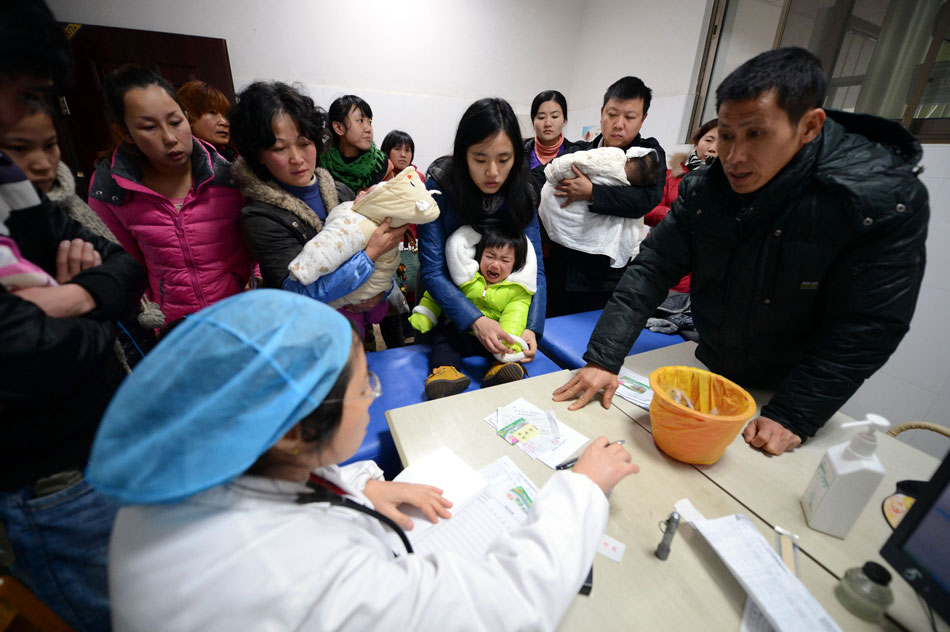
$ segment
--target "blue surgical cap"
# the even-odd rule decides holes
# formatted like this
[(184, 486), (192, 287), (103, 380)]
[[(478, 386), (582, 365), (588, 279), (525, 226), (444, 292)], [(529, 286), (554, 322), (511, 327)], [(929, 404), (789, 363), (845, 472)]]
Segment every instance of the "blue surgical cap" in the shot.
[(255, 290), (238, 294), (188, 317), (142, 360), (120, 387), (104, 415), (91, 452), (86, 475), (92, 487), (123, 504), (174, 502), (237, 477), (322, 401), (346, 365), (352, 345), (352, 329), (346, 318), (327, 306), (309, 298), (280, 290)]

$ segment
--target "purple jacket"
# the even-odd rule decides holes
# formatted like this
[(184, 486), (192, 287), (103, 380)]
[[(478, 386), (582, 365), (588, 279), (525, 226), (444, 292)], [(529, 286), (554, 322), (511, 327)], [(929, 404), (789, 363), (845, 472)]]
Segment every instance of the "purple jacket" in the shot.
[(240, 212), (243, 202), (230, 173), (230, 165), (207, 144), (195, 138), (192, 160), (194, 185), (179, 211), (169, 199), (141, 184), (140, 159), (120, 147), (116, 149), (110, 161), (99, 160), (89, 190), (89, 206), (98, 214), (128, 252), (135, 256), (147, 270), (150, 298), (161, 306), (168, 322), (192, 313), (244, 289), (252, 268), (251, 257), (244, 244), (240, 226)]

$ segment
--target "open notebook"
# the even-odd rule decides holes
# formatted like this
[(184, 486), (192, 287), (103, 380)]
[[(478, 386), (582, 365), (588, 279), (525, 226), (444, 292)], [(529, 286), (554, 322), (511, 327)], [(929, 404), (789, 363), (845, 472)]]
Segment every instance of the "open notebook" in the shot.
[(407, 534), (417, 553), (449, 550), (471, 559), (482, 559), (490, 544), (499, 536), (525, 524), (531, 505), (539, 490), (508, 457), (502, 457), (477, 472), (447, 447), (442, 446), (408, 467), (395, 478), (397, 482), (420, 483), (439, 487), (447, 499), (453, 502), (452, 518), (433, 524), (418, 510), (404, 506), (400, 508), (412, 517), (415, 525)]

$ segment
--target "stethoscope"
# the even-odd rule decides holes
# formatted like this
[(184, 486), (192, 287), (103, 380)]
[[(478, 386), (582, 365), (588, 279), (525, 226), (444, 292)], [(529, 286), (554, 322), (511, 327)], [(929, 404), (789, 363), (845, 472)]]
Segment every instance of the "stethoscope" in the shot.
[(313, 490), (312, 492), (298, 495), (296, 503), (301, 505), (319, 502), (326, 502), (331, 505), (349, 508), (375, 518), (395, 532), (403, 543), (407, 553), (412, 554), (413, 548), (406, 534), (398, 524), (387, 516), (375, 510), (363, 505), (312, 482), (308, 481), (307, 486)]

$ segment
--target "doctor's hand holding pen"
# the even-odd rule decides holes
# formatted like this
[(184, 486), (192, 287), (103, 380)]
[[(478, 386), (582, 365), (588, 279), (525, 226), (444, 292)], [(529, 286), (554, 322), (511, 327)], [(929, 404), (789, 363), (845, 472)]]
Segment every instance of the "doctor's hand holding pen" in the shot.
[(639, 466), (631, 462), (632, 458), (620, 443), (609, 443), (605, 437), (601, 436), (595, 439), (586, 449), (577, 462), (572, 471), (587, 476), (607, 494), (624, 478), (639, 471)]

